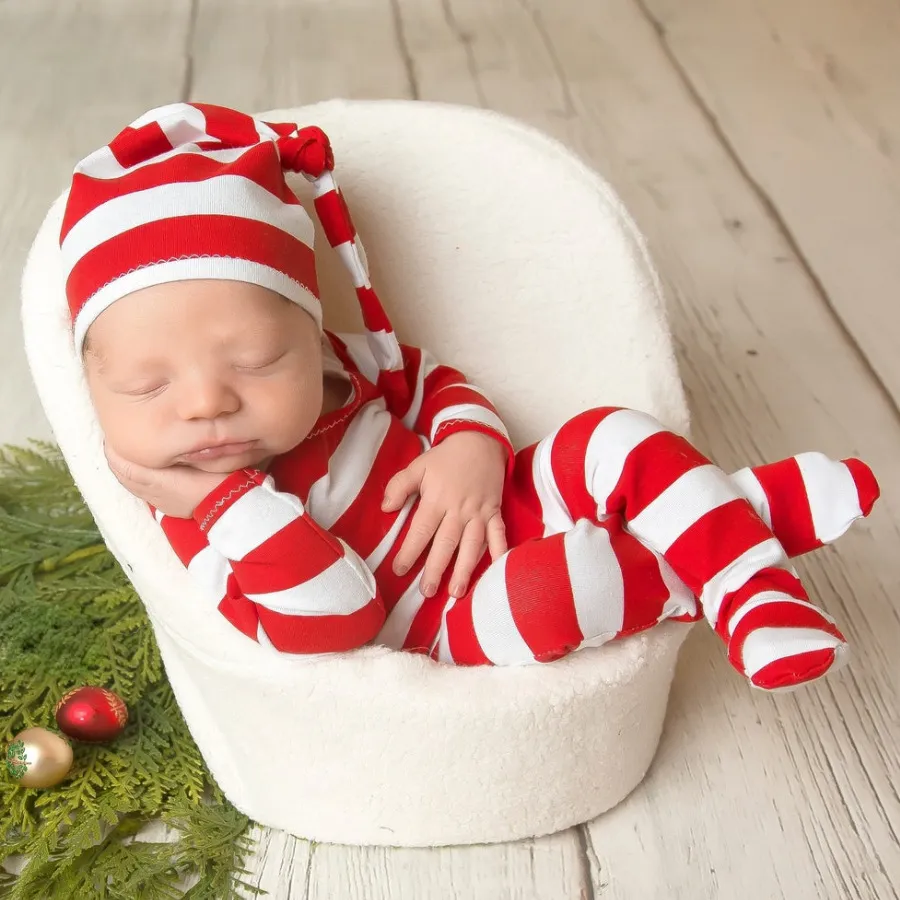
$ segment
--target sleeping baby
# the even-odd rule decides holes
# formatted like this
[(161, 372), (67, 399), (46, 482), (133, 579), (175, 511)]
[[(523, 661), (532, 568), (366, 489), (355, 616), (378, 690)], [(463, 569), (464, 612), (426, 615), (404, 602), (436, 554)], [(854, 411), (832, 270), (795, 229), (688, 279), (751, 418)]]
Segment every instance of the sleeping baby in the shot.
[[(223, 107), (178, 103), (148, 112), (76, 166), (60, 237), (76, 348), (81, 354), (112, 471), (125, 488), (147, 503), (176, 555), (233, 626), (274, 653), (306, 655), (348, 651), (373, 642), (457, 665), (512, 665), (545, 662), (651, 628), (665, 620), (707, 620), (725, 644), (728, 661), (758, 689), (790, 689), (836, 670), (847, 657), (847, 644), (832, 619), (811, 602), (789, 559), (835, 540), (873, 507), (879, 488), (866, 464), (808, 453), (727, 476), (684, 439), (642, 412), (610, 407), (587, 410), (535, 445), (516, 451), (491, 400), (458, 370), (397, 339), (370, 279), (345, 200), (335, 181), (330, 143), (318, 128), (268, 123)], [(312, 184), (315, 214), (354, 282), (365, 328), (362, 334), (336, 334), (323, 330), (310, 217), (284, 178), (298, 172)]]

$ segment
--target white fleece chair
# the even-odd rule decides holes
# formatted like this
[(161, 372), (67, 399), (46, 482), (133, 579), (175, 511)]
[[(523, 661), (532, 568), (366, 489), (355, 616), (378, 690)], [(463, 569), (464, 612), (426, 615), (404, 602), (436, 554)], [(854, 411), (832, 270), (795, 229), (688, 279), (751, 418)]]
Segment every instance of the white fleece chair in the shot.
[[(311, 659), (276, 656), (233, 629), (191, 582), (143, 505), (121, 488), (105, 465), (100, 432), (70, 338), (58, 246), (64, 196), (52, 207), (33, 246), (23, 282), (23, 319), (28, 358), (43, 406), (65, 458), (113, 553), (127, 571), (149, 614), (172, 686), (194, 738), (219, 785), (235, 805), (258, 822), (321, 842), (417, 846), (497, 842), (550, 833), (593, 818), (623, 799), (645, 775), (659, 741), (676, 655), (688, 628), (674, 624), (548, 665), (509, 669), (443, 667), (421, 657), (372, 648), (341, 656)], [(537, 439), (574, 413), (597, 405), (625, 405), (649, 411), (682, 433), (689, 422), (657, 279), (639, 233), (609, 186), (556, 143), (510, 120), (470, 109), (410, 102), (331, 102), (305, 108), (264, 113), (263, 119), (321, 125), (332, 137), (340, 179), (368, 252), (372, 276), (403, 340), (424, 345), (486, 389), (504, 414), (518, 447)], [(338, 262), (329, 251), (320, 254), (322, 291), (330, 327), (353, 330), (354, 295)]]

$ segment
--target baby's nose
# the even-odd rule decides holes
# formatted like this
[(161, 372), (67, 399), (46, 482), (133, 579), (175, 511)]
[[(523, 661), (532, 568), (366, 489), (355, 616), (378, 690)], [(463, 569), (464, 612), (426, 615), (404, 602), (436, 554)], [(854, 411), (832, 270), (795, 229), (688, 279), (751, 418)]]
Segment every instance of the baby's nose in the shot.
[(236, 392), (226, 384), (212, 380), (196, 381), (184, 389), (180, 404), (180, 411), (182, 419), (203, 419), (210, 420), (236, 412), (240, 406), (240, 400)]

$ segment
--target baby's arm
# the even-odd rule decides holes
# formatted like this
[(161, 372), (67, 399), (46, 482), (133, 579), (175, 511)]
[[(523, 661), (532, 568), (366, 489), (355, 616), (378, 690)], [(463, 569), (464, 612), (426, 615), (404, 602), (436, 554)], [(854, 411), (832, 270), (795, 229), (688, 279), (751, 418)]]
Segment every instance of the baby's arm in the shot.
[[(495, 407), (482, 390), (468, 382), (464, 374), (455, 368), (439, 363), (428, 350), (400, 344), (405, 375), (412, 401), (406, 409), (391, 410), (401, 418), (406, 426), (427, 438), (433, 447), (453, 434), (466, 431), (482, 433), (497, 440), (507, 449), (508, 457), (512, 461), (513, 451), (507, 430)], [(364, 376), (376, 383), (380, 372), (363, 335), (341, 335), (349, 354)]]
[(280, 652), (302, 654), (338, 652), (355, 649), (371, 641), (379, 633), (385, 618), (384, 606), (371, 572), (352, 549), (312, 521), (296, 495), (277, 491), (271, 477), (250, 469), (232, 473), (195, 510), (191, 520), (155, 513), (171, 545), (191, 574), (206, 588), (223, 598), (218, 608), (237, 628), (260, 642), (269, 642)]

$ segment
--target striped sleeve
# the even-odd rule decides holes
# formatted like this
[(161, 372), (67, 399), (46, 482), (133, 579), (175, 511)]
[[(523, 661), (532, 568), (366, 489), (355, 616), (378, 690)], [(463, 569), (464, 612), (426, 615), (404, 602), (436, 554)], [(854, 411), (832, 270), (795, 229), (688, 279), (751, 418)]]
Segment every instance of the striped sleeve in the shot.
[(406, 426), (428, 438), (432, 445), (436, 445), (451, 435), (462, 431), (476, 431), (496, 439), (506, 448), (511, 465), (514, 458), (514, 452), (508, 432), (495, 407), (482, 390), (469, 383), (460, 371), (438, 362), (427, 350), (401, 345), (407, 381), (413, 387), (411, 404), (403, 420)]
[(284, 653), (304, 654), (341, 652), (361, 647), (376, 637), (385, 619), (384, 605), (371, 572), (352, 549), (313, 521), (296, 495), (276, 491), (272, 477), (255, 470), (240, 470), (227, 477), (195, 510), (193, 520), (175, 519), (155, 514), (177, 555), (192, 575), (221, 599), (218, 610), (245, 634)]

